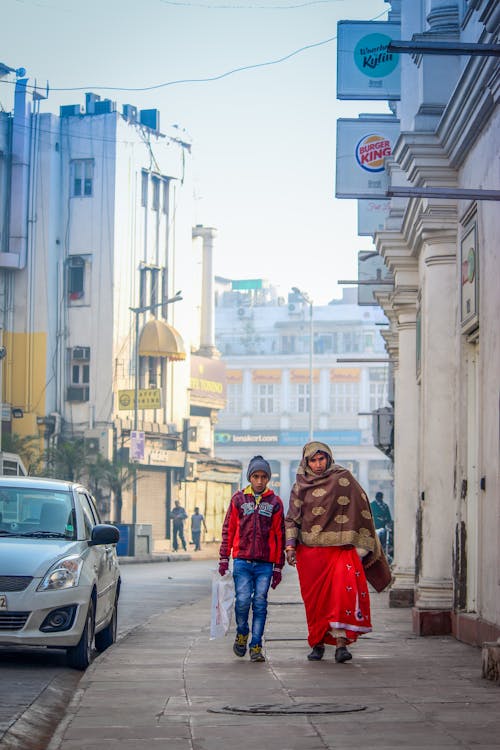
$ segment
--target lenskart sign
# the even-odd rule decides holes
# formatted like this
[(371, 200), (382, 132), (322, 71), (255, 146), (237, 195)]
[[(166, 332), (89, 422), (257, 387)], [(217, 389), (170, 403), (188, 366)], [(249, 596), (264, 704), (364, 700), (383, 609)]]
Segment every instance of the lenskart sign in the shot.
[(279, 444), (279, 432), (267, 431), (215, 431), (215, 443), (219, 445), (266, 444)]
[[(308, 433), (299, 431), (240, 431), (215, 431), (215, 443), (218, 447), (242, 445), (265, 445), (298, 446), (304, 445), (308, 440)], [(339, 430), (337, 431), (321, 431), (315, 432), (315, 438), (331, 445), (361, 445), (361, 430)]]
[(401, 38), (400, 24), (388, 22), (341, 21), (338, 23), (337, 54), (337, 98), (349, 100), (400, 100), (400, 56), (396, 53), (390, 52), (388, 48), (390, 42)]

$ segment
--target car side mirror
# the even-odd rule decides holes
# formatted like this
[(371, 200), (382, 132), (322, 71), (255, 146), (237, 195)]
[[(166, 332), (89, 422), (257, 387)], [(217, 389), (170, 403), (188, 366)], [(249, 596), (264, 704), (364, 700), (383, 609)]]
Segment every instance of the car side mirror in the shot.
[(110, 524), (98, 524), (92, 528), (91, 540), (89, 542), (89, 546), (104, 545), (116, 544), (119, 540), (120, 536), (119, 528)]

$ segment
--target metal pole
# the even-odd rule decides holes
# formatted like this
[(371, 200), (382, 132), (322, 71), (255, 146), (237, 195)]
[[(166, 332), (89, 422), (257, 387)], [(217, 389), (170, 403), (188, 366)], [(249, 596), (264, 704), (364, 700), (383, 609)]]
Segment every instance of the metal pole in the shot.
[[(138, 429), (138, 413), (139, 373), (140, 360), (139, 349), (139, 315), (149, 310), (150, 311), (159, 307), (182, 300), (181, 293), (179, 290), (174, 296), (154, 305), (139, 307), (130, 307), (129, 309), (135, 316), (135, 350), (134, 399), (134, 424), (133, 428), (136, 434)], [(134, 527), (137, 522), (137, 466), (134, 467), (132, 486), (132, 523)], [(133, 553), (135, 556), (135, 536), (134, 539), (134, 548)], [(130, 449), (132, 446), (132, 441), (130, 437)]]
[[(139, 310), (135, 310), (135, 366), (134, 389), (134, 430), (137, 437), (138, 421), (138, 400), (139, 378), (139, 374), (138, 370), (139, 366), (139, 353), (138, 349), (139, 345)], [(137, 520), (137, 478), (136, 467), (134, 467), (132, 493), (132, 523), (135, 527)]]
[(313, 349), (314, 345), (313, 340), (313, 304), (311, 300), (309, 302), (309, 315), (310, 313), (309, 328), (310, 343), (309, 350), (309, 396), (310, 400), (309, 409), (309, 442), (313, 441)]
[[(3, 360), (5, 356), (5, 350), (3, 346), (3, 327), (0, 327), (0, 455), (1, 457), (2, 445), (2, 426), (3, 408)], [(3, 459), (0, 468), (0, 473), (3, 474)]]

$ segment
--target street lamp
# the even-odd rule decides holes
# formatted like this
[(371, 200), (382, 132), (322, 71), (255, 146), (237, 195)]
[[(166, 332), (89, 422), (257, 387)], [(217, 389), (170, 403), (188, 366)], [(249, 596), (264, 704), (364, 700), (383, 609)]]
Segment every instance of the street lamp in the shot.
[(313, 301), (306, 292), (302, 292), (298, 287), (292, 287), (292, 291), (302, 300), (309, 305), (309, 442), (313, 441), (313, 357), (314, 343), (313, 338), (314, 334), (313, 329)]
[[(173, 297), (156, 304), (137, 307), (129, 307), (129, 309), (135, 316), (135, 366), (134, 389), (134, 431), (137, 435), (138, 423), (138, 402), (139, 380), (139, 365), (140, 361), (139, 352), (139, 315), (149, 310), (153, 310), (168, 304), (182, 300), (181, 291), (178, 291)], [(134, 528), (137, 520), (137, 474), (135, 469), (133, 473), (132, 494), (132, 523)]]

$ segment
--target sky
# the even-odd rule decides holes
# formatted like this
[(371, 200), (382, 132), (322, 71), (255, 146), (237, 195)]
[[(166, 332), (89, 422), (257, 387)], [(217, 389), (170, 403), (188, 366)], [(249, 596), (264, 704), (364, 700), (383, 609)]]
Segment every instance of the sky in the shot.
[[(389, 4), (380, 0), (2, 0), (2, 22), (0, 28), (0, 61), (13, 68), (25, 67), (29, 78), (50, 86), (50, 98), (42, 103), (41, 111), (58, 113), (60, 104), (83, 104), (86, 90), (116, 101), (118, 112), (124, 103), (160, 110), (160, 130), (174, 124), (186, 129), (193, 141), (194, 209), (193, 222), (218, 229), (214, 261), (216, 274), (228, 278), (266, 278), (284, 294), (296, 285), (318, 305), (342, 296), (338, 280), (357, 278), (357, 251), (372, 249), (371, 238), (357, 236), (357, 204), (354, 200), (334, 198), (336, 118), (354, 117), (363, 112), (389, 113), (386, 102), (340, 101), (336, 99), (336, 37), (338, 20), (386, 20)], [(12, 104), (12, 85), (0, 81), (0, 105), (9, 110)]]

